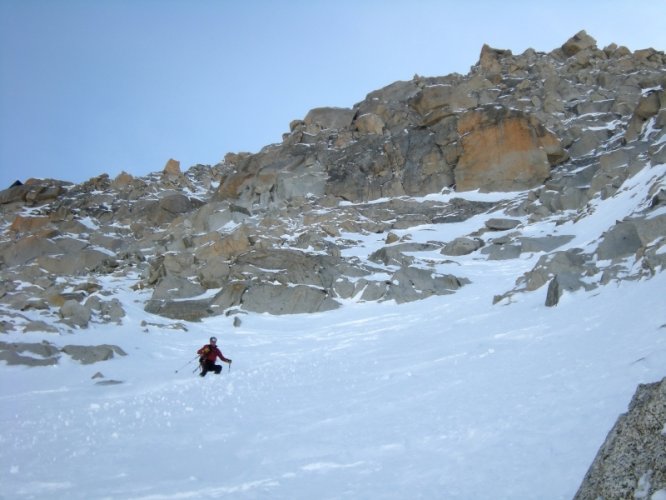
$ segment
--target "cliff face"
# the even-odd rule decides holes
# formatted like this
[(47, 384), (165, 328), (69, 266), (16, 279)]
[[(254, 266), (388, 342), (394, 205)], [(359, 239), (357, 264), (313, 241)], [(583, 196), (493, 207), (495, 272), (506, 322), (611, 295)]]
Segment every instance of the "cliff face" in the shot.
[(227, 157), (234, 169), (225, 176), (218, 194), (219, 199), (232, 197), (247, 205), (268, 206), (306, 193), (326, 194), (357, 202), (392, 196), (418, 196), (448, 188), (459, 190), (516, 191), (538, 187), (551, 176), (551, 168), (620, 148), (637, 138), (640, 126), (662, 110), (664, 67), (664, 54), (650, 49), (633, 53), (616, 45), (599, 50), (594, 40), (582, 31), (561, 47), (547, 54), (529, 50), (516, 57), (509, 51), (483, 47), (479, 61), (465, 77), (457, 74), (431, 78), (415, 76), (411, 81), (394, 83), (369, 95), (351, 108), (318, 108), (293, 123), (282, 144), (270, 146), (256, 155)]
[[(466, 74), (415, 78), (376, 90), (351, 108), (317, 108), (291, 124), (281, 143), (267, 146), (257, 154), (229, 154), (216, 166), (197, 165), (182, 173), (178, 162), (170, 159), (163, 171), (140, 179), (125, 173), (112, 180), (104, 174), (78, 186), (52, 180), (32, 180), (0, 192), (2, 231), (0, 243), (0, 309), (2, 331), (46, 328), (29, 311), (58, 319), (65, 328), (84, 328), (91, 322), (122, 322), (124, 307), (115, 299), (108, 278), (119, 275), (134, 277), (137, 300), (144, 301), (146, 310), (173, 319), (196, 320), (213, 315), (252, 311), (278, 314), (323, 311), (339, 307), (344, 300), (393, 300), (398, 303), (452, 293), (463, 286), (479, 286), (461, 272), (443, 272), (431, 256), (435, 251), (450, 263), (462, 258), (505, 260), (532, 254), (541, 255), (533, 269), (516, 276), (516, 287), (488, 300), (509, 301), (513, 294), (532, 291), (549, 284), (548, 305), (554, 306), (565, 291), (596, 288), (616, 279), (647, 277), (663, 269), (666, 229), (664, 163), (666, 55), (653, 49), (632, 51), (613, 45), (602, 49), (583, 31), (549, 54), (528, 50), (521, 55), (484, 46), (477, 64)], [(582, 245), (554, 229), (535, 238), (529, 227), (548, 220), (555, 227), (587, 219), (600, 201), (623, 195), (638, 176), (647, 186), (635, 203), (608, 226), (602, 236)], [(488, 213), (485, 223), (449, 241), (411, 242), (409, 229), (426, 224), (457, 224)], [(381, 235), (385, 247), (367, 256), (355, 250), (367, 234)], [(466, 193), (501, 193), (482, 201)]]

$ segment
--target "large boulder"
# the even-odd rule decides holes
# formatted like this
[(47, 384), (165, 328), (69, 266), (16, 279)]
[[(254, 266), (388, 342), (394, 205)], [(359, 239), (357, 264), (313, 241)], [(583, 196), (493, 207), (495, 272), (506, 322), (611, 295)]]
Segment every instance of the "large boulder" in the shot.
[(602, 260), (620, 258), (626, 257), (635, 254), (638, 249), (643, 246), (635, 224), (632, 222), (620, 222), (607, 231), (597, 249), (597, 256)]
[(17, 233), (31, 233), (42, 228), (48, 224), (50, 220), (50, 217), (40, 216), (35, 217), (19, 214), (15, 218), (8, 230)]
[[(427, 122), (431, 121), (430, 116), (441, 109), (446, 112), (454, 112), (476, 107), (479, 100), (471, 95), (466, 84), (437, 84), (424, 87), (412, 100), (412, 105), (417, 112), (424, 117)], [(438, 112), (437, 117), (443, 116)]]
[(74, 299), (69, 299), (64, 302), (60, 309), (60, 316), (64, 322), (72, 326), (82, 327), (87, 327), (92, 315), (90, 310)]
[(177, 177), (181, 175), (180, 162), (173, 159), (169, 159), (165, 165), (162, 174), (166, 177)]
[(53, 180), (48, 180), (30, 179), (24, 184), (15, 184), (7, 189), (0, 191), (0, 205), (16, 203), (31, 205), (39, 205), (56, 199), (65, 193), (67, 183)]
[(303, 285), (285, 285), (269, 283), (261, 283), (252, 286), (244, 293), (242, 300), (243, 308), (249, 311), (258, 312), (264, 312), (277, 315), (284, 314), (313, 313), (335, 309), (339, 307), (339, 303), (329, 297), (325, 290), (315, 287)]
[(60, 352), (58, 348), (48, 342), (34, 343), (12, 343), (0, 341), (0, 361), (5, 361), (8, 365), (41, 366), (49, 366), (57, 364), (59, 358)]
[(374, 113), (365, 113), (357, 118), (354, 122), (355, 129), (362, 134), (383, 134), (385, 124), (381, 117)]
[(342, 129), (350, 126), (354, 117), (355, 111), (350, 108), (323, 107), (310, 110), (303, 121), (310, 131), (315, 133), (320, 130), (331, 129)]
[(82, 364), (92, 364), (101, 361), (111, 360), (115, 354), (126, 357), (127, 353), (117, 346), (113, 345), (104, 344), (96, 346), (72, 345), (66, 345), (60, 350)]
[(639, 386), (629, 406), (628, 412), (620, 416), (606, 438), (584, 478), (573, 500), (622, 499), (656, 499), (655, 493), (661, 490), (663, 496), (666, 485), (666, 434), (664, 424), (666, 420), (666, 377), (659, 382)]
[(404, 266), (393, 274), (386, 294), (382, 299), (395, 300), (398, 304), (415, 300), (419, 300), (434, 295), (444, 295), (452, 293), (469, 281), (465, 279), (461, 279), (451, 275), (443, 275), (436, 273), (431, 270), (414, 267)]
[(114, 259), (108, 253), (92, 248), (75, 249), (74, 251), (61, 254), (42, 256), (36, 259), (40, 267), (54, 274), (74, 276), (85, 275), (93, 271), (102, 272), (108, 272), (114, 269), (117, 264)]
[(339, 274), (336, 268), (341, 262), (339, 258), (330, 255), (312, 254), (292, 249), (256, 249), (237, 256), (235, 262), (237, 274), (246, 276), (253, 274), (263, 281), (272, 281), (284, 284), (294, 283), (295, 284), (310, 285), (320, 288), (329, 289)]
[(301, 144), (291, 145), (286, 144), (265, 148), (257, 154), (242, 157), (238, 159), (238, 165), (233, 170), (229, 170), (222, 179), (213, 201), (233, 200), (235, 204), (245, 207), (259, 206), (263, 208), (267, 208), (296, 197), (305, 197), (311, 195), (320, 195), (324, 193), (326, 181), (326, 175), (323, 162), (316, 158), (316, 148), (305, 147)]
[(137, 205), (134, 211), (143, 218), (144, 217), (151, 223), (158, 226), (170, 222), (178, 216), (192, 211), (202, 206), (203, 202), (195, 198), (192, 198), (180, 193), (168, 193), (158, 200), (148, 200), (145, 202)]
[[(9, 343), (0, 341), (0, 360), (4, 360), (10, 365), (39, 366), (49, 366), (57, 364), (63, 352), (82, 364), (90, 364), (111, 359), (116, 355), (123, 356), (128, 354), (116, 345), (105, 344), (96, 346), (74, 345), (66, 345), (62, 349), (46, 341), (39, 343)], [(30, 355), (23, 355), (26, 351)]]
[(483, 44), (481, 51), (479, 61), (477, 65), (480, 71), (488, 78), (495, 83), (498, 83), (501, 79), (502, 66), (501, 61), (504, 57), (511, 57), (513, 53), (509, 50), (499, 49), (493, 48), (486, 44)]
[(0, 245), (0, 259), (8, 266), (25, 265), (40, 257), (60, 253), (59, 247), (50, 239), (37, 235), (30, 235), (14, 241), (9, 241)]
[(534, 291), (549, 282), (553, 277), (557, 276), (560, 289), (568, 291), (573, 291), (583, 288), (588, 289), (593, 287), (584, 281), (584, 277), (593, 275), (598, 271), (593, 264), (588, 261), (589, 256), (585, 254), (579, 249), (572, 249), (565, 251), (558, 251), (541, 256), (533, 269), (517, 280), (517, 283), (524, 286), (527, 291)]
[(448, 243), (447, 242), (441, 250), (442, 255), (457, 256), (467, 255), (483, 247), (485, 243), (480, 238), (460, 237)]
[(573, 56), (584, 50), (596, 48), (596, 40), (585, 32), (587, 31), (582, 30), (565, 42), (561, 48), (564, 54), (568, 57)]
[[(662, 113), (661, 118), (665, 117), (664, 108), (666, 105), (666, 95), (663, 89), (658, 91), (652, 91), (642, 96), (635, 108), (625, 136), (627, 141), (635, 140), (640, 134), (646, 122), (651, 118), (655, 116), (661, 111)], [(663, 122), (654, 124), (659, 128), (663, 127)]]
[(195, 322), (215, 314), (215, 310), (211, 306), (211, 299), (191, 300), (162, 300), (152, 299), (147, 301), (144, 310), (147, 312), (169, 318)]

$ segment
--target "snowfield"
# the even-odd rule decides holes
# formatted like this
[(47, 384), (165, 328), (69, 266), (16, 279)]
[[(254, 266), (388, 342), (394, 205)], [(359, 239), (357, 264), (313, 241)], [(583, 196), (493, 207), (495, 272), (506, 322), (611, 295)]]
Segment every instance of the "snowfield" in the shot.
[[(188, 331), (172, 328), (174, 322), (145, 313), (141, 303), (148, 296), (129, 290), (135, 280), (110, 278), (127, 314), (122, 325), (96, 325), (64, 335), (32, 333), (3, 335), (4, 341), (120, 346), (129, 355), (83, 366), (64, 355), (54, 367), (0, 366), (0, 499), (184, 499), (191, 498), (352, 499), (571, 499), (610, 428), (627, 406), (638, 384), (659, 381), (666, 373), (666, 272), (648, 279), (614, 282), (590, 292), (565, 293), (556, 307), (544, 307), (546, 289), (517, 294), (492, 306), (493, 297), (515, 287), (515, 279), (533, 267), (541, 254), (528, 254), (512, 260), (490, 261), (477, 252), (454, 261), (434, 251), (430, 256), (435, 270), (469, 278), (471, 283), (452, 294), (404, 304), (349, 301), (336, 311), (309, 315), (273, 316), (266, 314), (243, 314), (241, 327), (232, 327), (233, 318), (224, 316), (186, 325)], [(549, 220), (530, 228), (530, 235), (568, 234), (576, 237), (567, 247), (591, 245), (609, 226), (609, 219), (629, 214), (643, 205), (646, 197), (636, 195), (665, 170), (662, 166), (633, 179), (619, 196), (598, 203), (583, 222), (559, 225)], [(220, 375), (196, 376), (195, 352), (213, 335), (233, 364)], [(412, 241), (448, 240), (477, 230), (492, 213), (460, 223), (411, 228)], [(355, 254), (363, 258), (383, 244), (384, 234), (361, 239)]]

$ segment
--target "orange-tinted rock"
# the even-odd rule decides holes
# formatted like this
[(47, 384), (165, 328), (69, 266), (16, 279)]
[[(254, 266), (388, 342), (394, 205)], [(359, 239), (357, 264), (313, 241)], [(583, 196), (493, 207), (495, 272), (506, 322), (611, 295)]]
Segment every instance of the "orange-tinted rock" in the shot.
[(514, 191), (532, 188), (543, 183), (550, 174), (550, 166), (549, 155), (556, 156), (556, 151), (561, 150), (557, 137), (536, 122), (536, 120), (522, 113), (500, 108), (493, 107), (469, 112), (462, 115), (458, 123), (458, 132), (461, 137), (462, 154), (455, 169), (456, 190), (463, 191), (479, 189), (483, 191)]

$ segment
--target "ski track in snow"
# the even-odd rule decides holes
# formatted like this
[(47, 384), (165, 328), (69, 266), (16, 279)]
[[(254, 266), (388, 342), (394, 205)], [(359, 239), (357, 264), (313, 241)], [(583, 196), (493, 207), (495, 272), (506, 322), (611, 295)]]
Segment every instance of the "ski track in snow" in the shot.
[[(662, 379), (666, 362), (666, 272), (638, 282), (612, 283), (591, 292), (565, 293), (556, 308), (544, 308), (545, 287), (492, 306), (492, 297), (514, 287), (516, 278), (532, 268), (541, 254), (528, 254), (509, 261), (489, 261), (475, 253), (454, 261), (435, 252), (430, 256), (435, 270), (469, 278), (472, 282), (453, 294), (405, 304), (346, 302), (341, 309), (325, 313), (292, 316), (244, 315), (240, 328), (232, 328), (230, 318), (218, 317), (187, 325), (188, 332), (140, 324), (142, 320), (165, 325), (169, 321), (145, 314), (128, 283), (118, 282), (116, 291), (127, 312), (122, 326), (98, 325), (72, 335), (9, 334), (10, 341), (50, 341), (56, 343), (119, 344), (129, 355), (93, 365), (80, 365), (64, 355), (57, 366), (38, 368), (2, 365), (0, 401), (0, 498), (161, 499), (214, 498), (332, 498), (570, 499), (618, 415), (625, 411), (637, 385)], [(597, 239), (615, 214), (632, 212), (644, 202), (637, 194), (648, 180), (636, 177), (617, 198), (598, 203), (587, 220), (560, 225), (556, 232), (576, 236), (568, 246), (581, 246)], [(192, 373), (194, 352), (213, 334), (219, 337), (222, 351), (235, 362), (220, 375), (201, 378)], [(412, 241), (447, 241), (479, 229), (488, 213), (462, 223), (411, 228)], [(361, 255), (383, 246), (383, 235), (367, 235)], [(98, 371), (123, 384), (98, 386), (91, 377)], [(554, 221), (529, 228), (535, 235), (554, 232)], [(665, 175), (663, 166), (646, 174)]]

